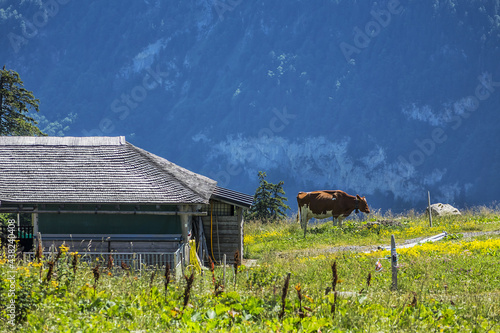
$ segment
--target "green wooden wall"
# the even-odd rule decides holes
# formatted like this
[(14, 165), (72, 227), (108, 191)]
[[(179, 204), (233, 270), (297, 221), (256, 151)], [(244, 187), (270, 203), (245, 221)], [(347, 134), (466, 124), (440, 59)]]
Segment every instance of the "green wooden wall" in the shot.
[(152, 215), (138, 215), (78, 214), (50, 214), (42, 213), (38, 217), (39, 231), (43, 234), (142, 234), (181, 234), (180, 216)]

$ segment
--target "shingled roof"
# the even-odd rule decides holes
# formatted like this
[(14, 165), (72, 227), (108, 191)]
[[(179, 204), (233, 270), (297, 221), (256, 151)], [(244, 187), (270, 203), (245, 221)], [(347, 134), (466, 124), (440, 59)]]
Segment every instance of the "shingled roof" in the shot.
[(245, 208), (250, 208), (252, 205), (254, 197), (250, 195), (217, 186), (216, 187), (211, 198), (214, 199), (219, 200)]
[(208, 202), (216, 186), (216, 181), (190, 171), (129, 143), (122, 137), (0, 137), (0, 202), (23, 204), (44, 203), (76, 203), (145, 204), (199, 204)]

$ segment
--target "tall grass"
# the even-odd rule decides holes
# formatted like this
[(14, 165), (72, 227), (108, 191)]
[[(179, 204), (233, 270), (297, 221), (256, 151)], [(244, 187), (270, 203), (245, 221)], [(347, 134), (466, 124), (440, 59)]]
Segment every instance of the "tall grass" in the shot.
[[(476, 239), (451, 237), (439, 242), (400, 252), (397, 291), (391, 291), (391, 269), (385, 252), (363, 253), (352, 251), (331, 252), (329, 247), (350, 244), (387, 244), (389, 233), (398, 233), (397, 241), (424, 236), (439, 229), (428, 229), (427, 216), (413, 212), (407, 215), (386, 214), (369, 216), (364, 220), (345, 221), (343, 228), (334, 227), (331, 221), (313, 226), (305, 239), (297, 223), (293, 219), (273, 224), (248, 223), (245, 227), (247, 253), (259, 258), (258, 265), (250, 267), (243, 260), (236, 275), (229, 270), (225, 281), (231, 287), (221, 288), (223, 267), (216, 267), (202, 275), (176, 275), (165, 267), (153, 272), (138, 272), (129, 267), (109, 266), (80, 262), (74, 253), (63, 252), (55, 265), (49, 264), (49, 258), (41, 258), (40, 263), (16, 263), (16, 306), (20, 319), (14, 328), (7, 322), (5, 306), (9, 289), (6, 277), (10, 273), (5, 254), (0, 258), (0, 331), (45, 332), (73, 331), (92, 332), (122, 332), (127, 331), (160, 332), (319, 332), (349, 331), (354, 332), (421, 332), (434, 331), (457, 332), (500, 332), (500, 235), (484, 235)], [(458, 233), (469, 230), (479, 231), (500, 230), (498, 209), (474, 208), (459, 217), (434, 219), (436, 227)], [(373, 226), (367, 229), (367, 222), (393, 220), (401, 222), (400, 226)], [(381, 260), (384, 269), (376, 272), (374, 264)], [(282, 292), (294, 285), (296, 292)], [(52, 266), (51, 281), (46, 281)]]

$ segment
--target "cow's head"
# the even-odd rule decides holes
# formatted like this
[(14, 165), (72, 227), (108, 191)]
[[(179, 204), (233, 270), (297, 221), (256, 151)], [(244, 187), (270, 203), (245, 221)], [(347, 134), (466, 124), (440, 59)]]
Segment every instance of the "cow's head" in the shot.
[(361, 197), (358, 195), (356, 195), (356, 197), (358, 201), (358, 208), (360, 211), (365, 213), (368, 214), (370, 213), (370, 210), (365, 197)]

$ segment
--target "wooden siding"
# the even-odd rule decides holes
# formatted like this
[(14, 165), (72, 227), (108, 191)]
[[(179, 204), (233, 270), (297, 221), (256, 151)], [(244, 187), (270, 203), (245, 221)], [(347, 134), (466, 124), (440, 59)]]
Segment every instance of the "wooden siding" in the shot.
[[(243, 227), (242, 208), (236, 208), (235, 211), (236, 215), (232, 216), (214, 216), (213, 214), (202, 218), (208, 249), (214, 255), (215, 259), (218, 263), (222, 262), (224, 253), (226, 255), (227, 263), (234, 263), (234, 253), (238, 250), (240, 254), (240, 260), (243, 256)], [(211, 246), (213, 246), (213, 250), (211, 250)]]

